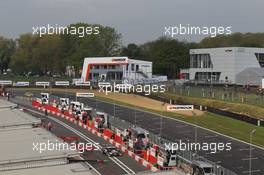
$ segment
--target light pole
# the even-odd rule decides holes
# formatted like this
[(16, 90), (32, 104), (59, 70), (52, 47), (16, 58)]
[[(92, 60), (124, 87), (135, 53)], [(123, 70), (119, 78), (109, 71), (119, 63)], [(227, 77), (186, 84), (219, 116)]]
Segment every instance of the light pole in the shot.
[(163, 106), (165, 106), (166, 102), (165, 102), (161, 104), (161, 110), (160, 123), (160, 139), (162, 134), (162, 130), (163, 116)]
[(257, 129), (253, 129), (250, 133), (250, 151), (249, 164), (249, 175), (251, 175), (251, 171), (252, 167), (251, 169), (252, 163), (252, 136), (255, 134), (256, 130)]
[[(197, 143), (197, 119), (196, 114), (193, 110), (192, 113), (195, 118), (195, 143)], [(195, 148), (195, 153), (196, 155), (197, 151)]]
[(213, 89), (213, 67), (211, 67), (211, 78), (210, 76), (211, 80), (211, 85), (210, 90), (211, 88), (210, 92), (211, 90), (211, 95), (210, 93), (212, 99)]
[(116, 115), (116, 111), (115, 113), (116, 107), (116, 106), (115, 102), (116, 104), (115, 99), (115, 92), (113, 92), (114, 98), (114, 118)]
[(137, 123), (137, 118), (136, 107), (134, 105), (134, 117), (135, 121), (134, 122), (136, 127)]
[[(133, 105), (134, 109), (134, 118), (135, 128), (137, 125), (137, 114), (136, 105)], [(134, 99), (136, 97), (134, 93), (133, 95)]]
[(97, 98), (95, 98), (96, 108), (97, 111)]

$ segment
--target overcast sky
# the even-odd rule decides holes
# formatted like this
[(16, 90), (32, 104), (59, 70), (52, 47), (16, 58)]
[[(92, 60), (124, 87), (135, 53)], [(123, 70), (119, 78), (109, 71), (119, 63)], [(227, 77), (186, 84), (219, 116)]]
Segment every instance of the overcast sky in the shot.
[[(180, 24), (189, 24), (193, 26), (232, 26), (232, 32), (264, 32), (264, 0), (0, 0), (0, 36), (16, 38), (22, 33), (31, 32), (33, 26), (41, 26), (49, 24), (67, 25), (73, 23), (81, 22), (90, 23), (96, 23), (104, 25), (108, 25), (116, 28), (123, 35), (123, 44), (132, 43), (143, 43), (147, 41), (153, 40), (164, 34), (164, 26), (176, 26)], [(180, 37), (181, 40), (198, 41), (201, 37), (193, 36)]]

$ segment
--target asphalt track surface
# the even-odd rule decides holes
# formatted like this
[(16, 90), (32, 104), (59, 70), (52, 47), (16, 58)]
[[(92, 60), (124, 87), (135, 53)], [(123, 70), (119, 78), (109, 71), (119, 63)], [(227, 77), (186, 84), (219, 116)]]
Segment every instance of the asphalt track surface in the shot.
[[(209, 160), (215, 162), (219, 165), (233, 171), (239, 175), (249, 174), (249, 165), (250, 159), (252, 163), (251, 174), (254, 175), (264, 175), (264, 149), (258, 147), (252, 146), (252, 153), (251, 159), (249, 154), (250, 150), (249, 144), (234, 139), (202, 128), (198, 128), (194, 126), (180, 121), (167, 118), (163, 118), (162, 123), (162, 137), (163, 137), (173, 142), (176, 142), (180, 140), (186, 143), (194, 143), (196, 139), (198, 143), (231, 143), (232, 149), (229, 151), (220, 151), (216, 153), (211, 153), (207, 151), (198, 151), (198, 155), (200, 155)], [(160, 132), (160, 115), (155, 114), (140, 110), (135, 109), (128, 107), (116, 105), (110, 103), (92, 99), (93, 98), (85, 99), (83, 98), (79, 100), (85, 103), (85, 104), (95, 108), (96, 106), (98, 111), (99, 110), (115, 116), (128, 122), (135, 123), (135, 118), (137, 125), (145, 129), (154, 133), (159, 134)], [(61, 97), (68, 97), (72, 100), (75, 100), (75, 96), (69, 94), (53, 93), (53, 95)], [(16, 93), (22, 95), (24, 91), (17, 91)], [(197, 137), (195, 140), (195, 129)], [(39, 93), (33, 95), (39, 96)]]
[[(95, 150), (93, 151), (87, 151), (81, 156), (85, 159), (89, 159), (88, 163), (97, 170), (100, 174), (105, 175), (109, 175), (130, 174), (134, 174), (140, 172), (147, 171), (145, 167), (144, 167), (134, 160), (126, 155), (121, 156), (116, 158), (111, 156), (110, 158), (102, 153), (101, 150)], [(48, 117), (38, 114), (41, 112), (34, 113), (28, 112), (34, 116), (44, 120), (45, 123), (52, 122), (54, 128), (50, 131), (58, 137), (77, 137), (80, 143), (90, 143), (95, 142), (100, 145), (110, 144), (103, 139), (94, 135), (86, 130), (73, 123), (68, 121), (63, 118), (50, 115)], [(12, 101), (25, 107), (31, 105), (26, 101), (17, 99)], [(93, 160), (107, 160), (107, 163), (98, 163)]]

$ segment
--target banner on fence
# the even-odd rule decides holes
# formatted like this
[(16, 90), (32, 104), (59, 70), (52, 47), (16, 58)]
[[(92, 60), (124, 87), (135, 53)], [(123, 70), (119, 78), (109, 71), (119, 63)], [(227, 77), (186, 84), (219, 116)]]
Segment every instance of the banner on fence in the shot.
[(167, 107), (167, 111), (172, 111), (185, 110), (183, 111), (190, 110), (194, 110), (194, 106), (192, 105), (168, 105)]
[(100, 87), (110, 87), (111, 85), (111, 83), (107, 82), (99, 82), (98, 85)]
[(94, 93), (89, 93), (77, 92), (76, 95), (76, 97), (79, 97), (90, 98), (95, 96)]
[(22, 87), (29, 86), (31, 84), (28, 82), (17, 82), (13, 84), (13, 86)]
[(70, 85), (69, 81), (56, 81), (55, 84), (57, 86), (69, 86)]
[(49, 86), (50, 84), (50, 82), (35, 82), (35, 85), (38, 86)]
[(0, 85), (12, 85), (12, 81), (10, 80), (0, 80)]
[(90, 86), (90, 82), (88, 81), (85, 82), (77, 81), (73, 84), (75, 84), (75, 86)]

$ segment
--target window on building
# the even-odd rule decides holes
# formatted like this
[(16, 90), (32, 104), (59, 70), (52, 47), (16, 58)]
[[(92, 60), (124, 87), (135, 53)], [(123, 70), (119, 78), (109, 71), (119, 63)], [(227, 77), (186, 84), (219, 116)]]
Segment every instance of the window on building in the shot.
[(198, 66), (197, 60), (197, 56), (195, 55), (191, 55), (190, 58), (190, 67), (193, 68), (197, 68)]
[(120, 81), (121, 79), (122, 81), (123, 75), (123, 73), (120, 72), (118, 77)]
[(255, 53), (256, 56), (259, 63), (261, 67), (264, 67), (264, 53)]
[(194, 54), (190, 55), (190, 67), (193, 68), (211, 68), (213, 67), (210, 56), (209, 54)]
[(99, 74), (100, 73), (94, 73), (93, 76), (93, 80), (98, 80)]
[(134, 71), (134, 64), (131, 64), (131, 70)]
[(126, 70), (128, 71), (129, 65), (128, 63), (126, 66)]
[(220, 78), (221, 73), (219, 72), (196, 72), (195, 76), (195, 80), (210, 82), (212, 81), (214, 82), (218, 82)]
[(136, 65), (136, 71), (139, 71), (139, 65)]

